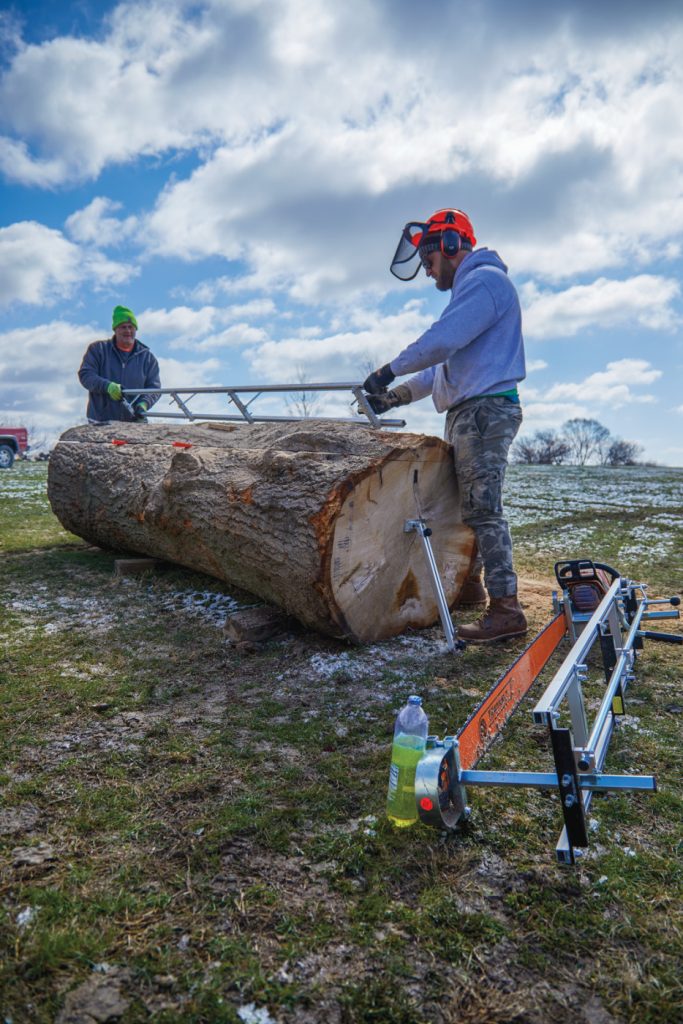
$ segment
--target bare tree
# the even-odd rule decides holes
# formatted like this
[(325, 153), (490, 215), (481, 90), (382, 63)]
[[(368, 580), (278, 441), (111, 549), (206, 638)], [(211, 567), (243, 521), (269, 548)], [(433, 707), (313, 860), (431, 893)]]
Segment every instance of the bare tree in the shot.
[(630, 442), (615, 437), (607, 449), (605, 460), (603, 464), (609, 466), (620, 466), (635, 465), (638, 457), (643, 450), (642, 446), (635, 442)]
[[(304, 389), (300, 392), (295, 392), (285, 400), (287, 408), (290, 414), (306, 419), (315, 416), (319, 408), (318, 397), (318, 393), (314, 391), (308, 391)], [(309, 377), (305, 370), (302, 366), (297, 366), (295, 377), (296, 383), (303, 384), (308, 383)]]
[(359, 378), (362, 382), (381, 365), (377, 361), (372, 359), (368, 353), (365, 354), (359, 365), (360, 367), (359, 374)]
[(575, 418), (564, 422), (562, 429), (562, 434), (569, 447), (569, 454), (573, 463), (583, 466), (593, 458), (600, 458), (601, 453), (610, 436), (609, 430), (595, 419)]
[(552, 430), (538, 431), (529, 438), (521, 438), (513, 444), (512, 455), (513, 461), (520, 464), (560, 465), (566, 461), (570, 453), (570, 447), (567, 441)]

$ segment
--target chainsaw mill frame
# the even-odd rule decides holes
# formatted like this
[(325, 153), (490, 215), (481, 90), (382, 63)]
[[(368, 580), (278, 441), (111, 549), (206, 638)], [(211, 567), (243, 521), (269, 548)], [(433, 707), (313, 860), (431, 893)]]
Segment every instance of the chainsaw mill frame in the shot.
[[(683, 644), (683, 635), (641, 630), (644, 619), (679, 618), (679, 598), (652, 599), (647, 596), (647, 585), (622, 578), (616, 571), (603, 564), (583, 559), (557, 563), (554, 569), (563, 594), (562, 600), (553, 592), (554, 617), (496, 683), (455, 736), (428, 737), (426, 753), (417, 766), (415, 786), (418, 815), (425, 824), (451, 830), (470, 816), (466, 788), (489, 785), (557, 789), (565, 824), (555, 849), (558, 862), (570, 865), (588, 844), (586, 817), (594, 792), (656, 791), (656, 779), (649, 775), (611, 775), (602, 771), (617, 718), (625, 713), (625, 692), (635, 677), (636, 654), (646, 640)], [(574, 643), (532, 712), (533, 722), (547, 730), (556, 771), (476, 771), (476, 767), (567, 635)], [(605, 684), (593, 723), (588, 722), (583, 690), (589, 676), (588, 659), (597, 644)], [(650, 610), (657, 605), (669, 605), (671, 610)]]
[[(385, 428), (403, 428), (406, 424), (404, 420), (380, 418), (372, 411), (361, 383), (354, 382), (330, 383), (306, 383), (297, 384), (278, 384), (260, 385), (154, 389), (123, 389), (125, 400), (132, 406), (146, 395), (168, 395), (180, 411), (176, 412), (164, 412), (149, 410), (144, 414), (146, 418), (178, 419), (191, 422), (198, 421), (244, 422), (251, 424), (257, 422), (274, 422), (279, 423), (296, 422), (305, 418), (312, 421), (322, 420), (347, 423), (362, 426), (370, 426), (376, 429)], [(354, 417), (284, 416), (254, 415), (248, 408), (261, 394), (284, 393), (301, 393), (312, 392), (350, 391), (358, 407), (364, 416)], [(228, 404), (234, 406), (239, 414), (201, 414), (189, 408), (189, 404), (195, 395), (215, 394), (227, 396)], [(249, 401), (243, 402), (240, 395), (253, 395)]]

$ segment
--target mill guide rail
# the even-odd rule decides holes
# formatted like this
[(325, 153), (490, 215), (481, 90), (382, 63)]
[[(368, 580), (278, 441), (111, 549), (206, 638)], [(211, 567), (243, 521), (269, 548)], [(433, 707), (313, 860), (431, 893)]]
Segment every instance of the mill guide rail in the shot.
[[(425, 824), (451, 830), (470, 815), (466, 787), (500, 786), (555, 789), (559, 794), (564, 826), (555, 850), (559, 863), (573, 864), (577, 855), (588, 846), (587, 814), (594, 792), (655, 791), (655, 776), (634, 774), (609, 774), (603, 771), (610, 741), (618, 718), (625, 714), (625, 694), (635, 677), (636, 656), (646, 641), (683, 644), (683, 635), (641, 629), (642, 620), (678, 618), (680, 598), (653, 599), (647, 596), (647, 585), (621, 577), (615, 569), (584, 558), (556, 563), (555, 572), (563, 594), (562, 600), (553, 594), (555, 616), (502, 676), (455, 735), (428, 737), (426, 753), (416, 768), (415, 790), (418, 815)], [(574, 644), (533, 709), (533, 722), (547, 730), (556, 771), (481, 771), (476, 767), (567, 635)], [(583, 688), (589, 681), (589, 657), (594, 647), (599, 653), (597, 660), (604, 678), (596, 685), (602, 690), (599, 707), (592, 722), (588, 720)]]

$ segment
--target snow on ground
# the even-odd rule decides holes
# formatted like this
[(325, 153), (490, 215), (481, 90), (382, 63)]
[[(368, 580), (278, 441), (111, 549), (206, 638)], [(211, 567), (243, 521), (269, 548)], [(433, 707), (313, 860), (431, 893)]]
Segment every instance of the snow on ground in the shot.
[[(589, 509), (612, 511), (623, 510), (680, 508), (683, 483), (683, 470), (654, 467), (637, 467), (637, 477), (628, 469), (610, 469), (598, 467), (520, 467), (512, 466), (508, 468), (505, 492), (506, 512), (511, 526), (521, 526), (543, 522), (557, 517), (569, 518), (573, 512), (584, 512)], [(657, 512), (648, 523), (655, 530), (660, 523), (656, 523)], [(672, 525), (681, 523), (675, 516)]]
[(253, 602), (249, 604), (241, 603), (229, 595), (208, 590), (181, 589), (165, 595), (156, 595), (156, 606), (163, 611), (182, 611), (199, 618), (222, 629), (225, 625), (228, 616), (238, 610), (252, 606)]
[(37, 499), (45, 500), (47, 487), (44, 463), (15, 463), (15, 467), (10, 470), (4, 470), (0, 472), (0, 497), (9, 497), (18, 502), (33, 502)]
[[(680, 508), (683, 479), (683, 470), (638, 467), (636, 478), (630, 469), (606, 469), (598, 467), (509, 467), (506, 484), (506, 511), (512, 527), (535, 525), (550, 527), (560, 519), (563, 550), (574, 552), (591, 549), (598, 525), (586, 525), (585, 514), (588, 510), (643, 510), (643, 524), (629, 527), (619, 557), (667, 557), (680, 541), (681, 518), (671, 510)], [(261, 602), (246, 597), (246, 603), (218, 590), (188, 587), (171, 590), (162, 583), (125, 579), (98, 595), (84, 597), (82, 591), (55, 594), (55, 584), (41, 585), (28, 595), (17, 589), (9, 602), (9, 609), (22, 615), (20, 630), (41, 628), (49, 634), (82, 627), (102, 633), (112, 627), (121, 612), (140, 614), (182, 613), (222, 631), (228, 615)], [(448, 647), (438, 626), (427, 634), (407, 635), (367, 647), (335, 652), (319, 652), (310, 656), (308, 678), (333, 682), (340, 678), (355, 679), (397, 671), (402, 662), (404, 686), (410, 689), (410, 664), (445, 654)], [(46, 485), (45, 465), (38, 463), (20, 463), (12, 470), (0, 474), (0, 497), (10, 497), (13, 503), (45, 502)], [(542, 537), (522, 537), (515, 543), (521, 548), (557, 557), (557, 538), (544, 531)], [(584, 515), (582, 523), (572, 524), (572, 513)], [(290, 679), (286, 670), (280, 680)]]
[(10, 599), (7, 606), (11, 611), (22, 613), (23, 625), (19, 627), (18, 632), (37, 628), (38, 623), (30, 621), (29, 617), (47, 617), (48, 621), (42, 623), (42, 629), (47, 634), (54, 634), (76, 628), (87, 628), (89, 632), (103, 632), (112, 627), (116, 620), (115, 614), (111, 610), (109, 598), (87, 597), (80, 595), (54, 595), (46, 585), (40, 585), (30, 594), (26, 594)]
[[(141, 595), (139, 585), (129, 580), (121, 580), (119, 584), (122, 592), (114, 596), (109, 588), (102, 596), (85, 596), (81, 593), (71, 595), (51, 593), (47, 585), (38, 586), (33, 593), (17, 595), (9, 600), (8, 609), (22, 614), (24, 621), (23, 629), (37, 628), (38, 621), (31, 623), (27, 617), (48, 618), (41, 627), (46, 633), (51, 634), (82, 627), (91, 631), (104, 632), (116, 623), (118, 605), (126, 605), (127, 614), (133, 614), (129, 597)], [(152, 585), (145, 591), (145, 606), (139, 610), (145, 614), (151, 611), (155, 614), (174, 611), (183, 612), (222, 629), (229, 614), (246, 606), (229, 595), (208, 590), (180, 589), (170, 592), (157, 590)], [(112, 611), (112, 596), (115, 605)]]

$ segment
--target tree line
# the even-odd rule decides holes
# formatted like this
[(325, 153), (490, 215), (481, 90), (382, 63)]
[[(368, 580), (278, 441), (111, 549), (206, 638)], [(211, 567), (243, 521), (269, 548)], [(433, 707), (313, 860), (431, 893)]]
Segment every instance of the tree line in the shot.
[(643, 449), (640, 444), (615, 437), (598, 421), (593, 419), (575, 418), (566, 421), (559, 430), (539, 430), (529, 437), (521, 438), (514, 443), (511, 454), (513, 463), (522, 464), (557, 465), (583, 465), (594, 463), (605, 466), (620, 466), (635, 465)]

